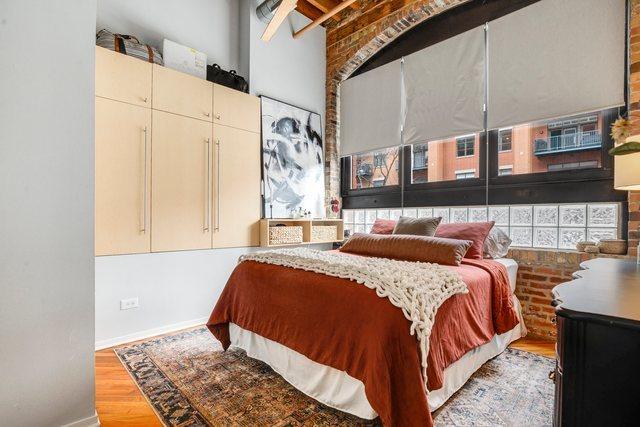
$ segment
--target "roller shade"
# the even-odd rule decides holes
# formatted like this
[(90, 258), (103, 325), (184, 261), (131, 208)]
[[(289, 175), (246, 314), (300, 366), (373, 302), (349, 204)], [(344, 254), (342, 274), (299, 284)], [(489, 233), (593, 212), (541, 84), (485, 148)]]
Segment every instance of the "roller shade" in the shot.
[(479, 27), (456, 36), (408, 56), (404, 58), (404, 87), (406, 95), (406, 117), (404, 125), (404, 143), (409, 144), (476, 132), (484, 128), (484, 115), (483, 111), (485, 78), (485, 48), (484, 27)]
[(490, 129), (587, 112), (624, 105), (625, 37), (625, 0), (541, 0), (541, 1), (489, 23), (489, 89), (488, 116)]
[(342, 156), (400, 145), (401, 119), (401, 86), (402, 82), (401, 73), (401, 61), (398, 60), (345, 81), (341, 83), (340, 102), (340, 151)]

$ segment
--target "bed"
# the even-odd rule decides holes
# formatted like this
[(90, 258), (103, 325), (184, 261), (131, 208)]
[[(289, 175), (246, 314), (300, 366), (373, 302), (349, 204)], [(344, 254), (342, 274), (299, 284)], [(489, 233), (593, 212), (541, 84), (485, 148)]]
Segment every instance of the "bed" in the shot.
[(447, 401), (483, 363), (501, 353), (510, 343), (526, 334), (520, 311), (520, 305), (514, 294), (517, 264), (511, 259), (493, 260), (465, 260), (459, 267), (446, 267), (457, 272), (467, 285), (469, 293), (450, 296), (438, 309), (431, 335), (426, 389), (420, 377), (420, 364), (415, 337), (407, 332), (408, 322), (399, 309), (376, 295), (374, 291), (347, 279), (275, 265), (246, 261), (236, 267), (209, 320), (208, 327), (226, 348), (234, 346), (244, 349), (249, 356), (265, 362), (296, 388), (326, 405), (366, 419), (373, 419), (379, 416), (385, 425), (431, 425), (431, 413)]

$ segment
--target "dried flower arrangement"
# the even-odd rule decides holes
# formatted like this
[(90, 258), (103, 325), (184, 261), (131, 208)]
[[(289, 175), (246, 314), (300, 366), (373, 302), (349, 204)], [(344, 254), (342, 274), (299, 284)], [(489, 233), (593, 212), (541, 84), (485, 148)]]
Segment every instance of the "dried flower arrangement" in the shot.
[(615, 145), (608, 153), (613, 156), (625, 155), (640, 152), (640, 142), (632, 141), (626, 142), (626, 139), (631, 135), (631, 125), (630, 120), (620, 117), (611, 125), (611, 137), (613, 138)]

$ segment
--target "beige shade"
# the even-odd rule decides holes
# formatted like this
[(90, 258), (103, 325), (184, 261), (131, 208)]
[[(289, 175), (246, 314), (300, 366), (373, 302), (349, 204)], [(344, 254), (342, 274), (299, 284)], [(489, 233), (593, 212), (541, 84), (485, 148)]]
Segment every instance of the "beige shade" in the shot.
[(488, 33), (488, 65), (489, 69), (488, 122), (489, 129), (588, 112), (624, 105), (625, 35), (626, 0), (542, 0), (490, 22)]
[[(615, 158), (615, 163), (614, 186), (616, 190), (636, 191), (640, 191), (640, 153), (635, 153), (633, 154), (617, 156)], [(633, 136), (626, 141), (629, 141)]]
[(484, 115), (483, 108), (485, 93), (485, 36), (484, 27), (478, 27), (414, 53), (404, 58), (403, 86), (405, 98), (404, 143), (409, 144), (430, 141), (453, 136), (474, 133), (484, 128)]
[(340, 100), (340, 151), (343, 156), (386, 148), (399, 145), (401, 141), (402, 103), (402, 90), (401, 61), (398, 60), (385, 65), (342, 82)]

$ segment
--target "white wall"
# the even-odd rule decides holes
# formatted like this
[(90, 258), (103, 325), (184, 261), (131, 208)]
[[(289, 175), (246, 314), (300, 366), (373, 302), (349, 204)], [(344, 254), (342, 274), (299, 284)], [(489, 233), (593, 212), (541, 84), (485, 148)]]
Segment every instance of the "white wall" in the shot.
[[(159, 334), (168, 331), (203, 323), (210, 314), (239, 256), (248, 250), (240, 248), (238, 249), (208, 250), (100, 257), (96, 257), (96, 347), (101, 348), (109, 347), (116, 344)], [(121, 311), (119, 305), (120, 299), (139, 297), (140, 308)]]
[(162, 40), (166, 38), (201, 51), (207, 54), (209, 64), (216, 63), (226, 69), (238, 69), (240, 61), (239, 36), (239, 0), (98, 0), (98, 12), (96, 29), (108, 29), (112, 32), (135, 35), (143, 42), (162, 50)]
[[(256, 0), (191, 0), (187, 1), (151, 0), (98, 0), (98, 29), (107, 26), (115, 31), (133, 34), (149, 40), (153, 37), (160, 41), (163, 35), (206, 52), (226, 52), (229, 58), (235, 58), (243, 75), (249, 77), (252, 93), (259, 95), (264, 94), (320, 113), (324, 121), (325, 105), (325, 31), (319, 27), (299, 40), (292, 40), (291, 27), (301, 28), (308, 20), (295, 12), (268, 45), (259, 39), (265, 26), (255, 15)], [(203, 322), (209, 315), (240, 255), (248, 249), (228, 249), (104, 257), (96, 257), (96, 345), (100, 348)], [(120, 299), (139, 297), (140, 308), (122, 311), (119, 308)], [(225, 19), (240, 23), (229, 26), (217, 21)], [(237, 17), (232, 17), (235, 9), (229, 5), (236, 2)], [(219, 46), (214, 44), (221, 40), (228, 40)], [(223, 60), (216, 60), (224, 67)]]
[(0, 383), (0, 424), (8, 426), (58, 426), (79, 421), (78, 425), (90, 425), (96, 421), (94, 406), (94, 272), (93, 239), (94, 36), (96, 9), (96, 0), (0, 0)]
[[(255, 7), (250, 7), (250, 72), (251, 92), (257, 95), (265, 95), (321, 114), (324, 126), (325, 112), (326, 62), (326, 35), (324, 27), (318, 27), (296, 40), (292, 36), (293, 31), (300, 29), (311, 21), (296, 11), (290, 15), (270, 42), (266, 43), (261, 40), (266, 24), (260, 21), (255, 13)], [(259, 0), (249, 0), (254, 6)]]

